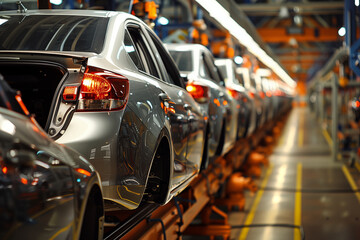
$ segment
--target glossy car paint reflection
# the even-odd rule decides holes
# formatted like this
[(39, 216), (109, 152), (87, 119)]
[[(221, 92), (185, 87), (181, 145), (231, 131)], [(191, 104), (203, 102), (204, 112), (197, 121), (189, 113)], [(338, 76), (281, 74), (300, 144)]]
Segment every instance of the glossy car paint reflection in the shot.
[(204, 110), (209, 116), (209, 158), (212, 159), (217, 155), (221, 155), (227, 152), (232, 147), (236, 140), (236, 136), (237, 122), (237, 117), (239, 109), (235, 100), (227, 94), (223, 81), (214, 63), (212, 55), (208, 49), (201, 45), (197, 44), (166, 44), (167, 48), (177, 64), (182, 74), (187, 76), (188, 82), (207, 86), (210, 90), (210, 98), (208, 102), (200, 102), (200, 104)]
[(252, 134), (256, 127), (256, 112), (254, 107), (253, 109), (253, 99), (249, 95), (249, 94), (246, 90), (243, 85), (243, 80), (241, 76), (236, 73), (236, 67), (234, 62), (230, 59), (216, 59), (215, 63), (218, 67), (225, 81), (225, 84), (228, 90), (235, 95), (235, 99), (237, 99), (240, 109), (238, 123), (239, 121), (238, 129), (237, 133), (239, 138), (245, 137)]
[[(1, 150), (0, 161), (0, 239), (26, 239), (30, 237), (34, 239), (78, 239), (85, 216), (87, 203), (96, 200), (97, 207), (100, 211), (97, 222), (103, 223), (103, 213), (100, 180), (94, 169), (82, 156), (68, 148), (58, 145), (48, 138), (46, 133), (41, 130), (39, 126), (32, 122), (26, 117), (0, 107), (0, 146)], [(102, 239), (102, 229), (98, 236), (93, 236), (92, 239)], [(94, 193), (98, 194), (97, 199), (93, 199)]]
[[(38, 79), (42, 85), (55, 80), (54, 99), (47, 99), (50, 104), (47, 111), (49, 115), (44, 118), (44, 129), (58, 142), (73, 147), (89, 159), (101, 176), (104, 196), (107, 203), (114, 202), (126, 209), (134, 209), (139, 205), (144, 196), (153, 201), (164, 203), (170, 200), (172, 196), (185, 188), (198, 171), (202, 159), (206, 118), (200, 107), (185, 90), (177, 68), (157, 37), (140, 19), (125, 13), (100, 11), (84, 11), (28, 11), (24, 21), (30, 21), (36, 15), (41, 21), (59, 27), (51, 20), (66, 21), (66, 25), (75, 23), (75, 29), (83, 27), (85, 34), (93, 33), (86, 29), (86, 24), (76, 24), (79, 18), (83, 21), (94, 21), (103, 30), (98, 35), (105, 34), (100, 47), (97, 34), (78, 37), (90, 46), (96, 46), (96, 49), (86, 49), (76, 40), (71, 44), (60, 38), (62, 34), (56, 34), (57, 42), (49, 38), (49, 43), (42, 44), (52, 47), (63, 41), (58, 50), (55, 46), (51, 52), (39, 48), (35, 51), (7, 48), (8, 43), (0, 53), (3, 58), (0, 62), (0, 71), (4, 71), (15, 85), (19, 80), (10, 69), (17, 64), (28, 63), (22, 70), (31, 76), (26, 79)], [(62, 94), (65, 87), (74, 87), (80, 91), (83, 77), (88, 73), (97, 72), (108, 74), (129, 83), (129, 87), (117, 92), (121, 95), (123, 90), (126, 97), (122, 101), (126, 104), (119, 109), (83, 110), (95, 102), (79, 100), (79, 92), (72, 101), (65, 101)], [(11, 23), (20, 28), (27, 24), (18, 25), (16, 20), (22, 14), (10, 13), (3, 13), (10, 20), (0, 26), (0, 31)], [(45, 72), (55, 78), (41, 80), (39, 76), (33, 73), (33, 69), (39, 69), (34, 73)], [(29, 26), (33, 31), (26, 31), (29, 36), (39, 27), (49, 27), (40, 25)], [(105, 107), (111, 104), (110, 100), (102, 105), (99, 104), (95, 107)], [(17, 88), (21, 89), (26, 84), (16, 84)], [(11, 42), (4, 36), (2, 42)], [(55, 70), (59, 73), (56, 81)], [(151, 196), (160, 195), (155, 200)], [(62, 28), (58, 31), (64, 31), (69, 28)], [(60, 50), (62, 45), (64, 45), (65, 51)], [(14, 60), (15, 55), (21, 60)], [(155, 191), (149, 194), (146, 189), (150, 191)]]

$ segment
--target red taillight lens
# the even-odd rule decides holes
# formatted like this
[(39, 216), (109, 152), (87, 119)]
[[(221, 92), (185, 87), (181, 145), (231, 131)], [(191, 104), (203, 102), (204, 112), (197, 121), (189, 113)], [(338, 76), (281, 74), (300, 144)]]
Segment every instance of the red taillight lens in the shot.
[(282, 96), (282, 94), (281, 90), (277, 89), (274, 94), (276, 96)]
[(210, 95), (210, 91), (209, 87), (193, 83), (188, 83), (186, 87), (186, 89), (192, 96), (196, 101), (201, 102), (207, 102), (209, 99)]
[(264, 92), (260, 92), (259, 94), (262, 99), (266, 98), (265, 97), (265, 93)]
[(239, 97), (239, 93), (235, 90), (233, 89), (229, 89), (228, 87), (227, 91), (229, 94), (231, 96), (236, 99), (240, 98)]
[(271, 97), (272, 96), (272, 92), (271, 91), (267, 91), (266, 94), (267, 97)]
[(253, 92), (249, 92), (249, 96), (252, 98), (254, 98), (255, 94)]
[(126, 104), (128, 99), (129, 91), (129, 83), (128, 79), (121, 75), (108, 72), (98, 69), (93, 68), (89, 68), (84, 75), (80, 89), (78, 111), (92, 111), (96, 110), (101, 111), (115, 110), (122, 109)]
[(355, 104), (356, 108), (359, 108), (360, 106), (360, 102), (358, 101), (356, 101)]

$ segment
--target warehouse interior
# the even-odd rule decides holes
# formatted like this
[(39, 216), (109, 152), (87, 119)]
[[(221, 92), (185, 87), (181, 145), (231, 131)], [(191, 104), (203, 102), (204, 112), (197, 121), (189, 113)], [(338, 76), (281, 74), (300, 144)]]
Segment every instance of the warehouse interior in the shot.
[[(0, 12), (12, 10), (25, 14), (32, 9), (89, 9), (97, 11), (120, 11), (130, 13), (145, 22), (165, 45), (192, 43), (204, 45), (216, 59), (231, 59), (246, 91), (250, 92), (252, 88), (246, 88), (246, 81), (256, 81), (256, 74), (265, 69), (271, 73), (266, 76), (278, 84), (280, 90), (269, 88), (260, 99), (270, 99), (271, 95), (286, 98), (279, 106), (283, 106), (262, 124), (255, 124), (253, 132), (237, 139), (230, 149), (216, 156), (210, 164), (199, 172), (184, 190), (177, 192), (166, 204), (142, 203), (135, 209), (120, 210), (114, 205), (105, 207), (102, 234), (98, 239), (178, 239), (285, 240), (338, 239), (347, 240), (360, 239), (360, 92), (360, 13), (359, 0), (157, 0), (24, 0), (20, 2), (0, 0)], [(67, 239), (60, 230), (53, 239)], [(4, 239), (16, 239), (7, 231)], [(10, 231), (16, 231), (19, 225)]]

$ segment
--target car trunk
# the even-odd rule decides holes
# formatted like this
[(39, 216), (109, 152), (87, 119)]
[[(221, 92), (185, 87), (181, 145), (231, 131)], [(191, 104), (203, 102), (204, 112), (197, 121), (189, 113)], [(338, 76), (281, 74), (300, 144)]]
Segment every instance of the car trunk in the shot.
[(64, 128), (69, 117), (71, 117), (73, 110), (75, 110), (76, 102), (64, 102), (62, 98), (62, 92), (65, 85), (80, 85), (82, 74), (79, 74), (82, 61), (75, 61), (75, 59), (67, 56), (42, 56), (24, 55), (17, 55), (17, 57), (3, 57), (0, 54), (0, 74), (2, 74), (5, 80), (12, 88), (21, 92), (22, 100), (31, 114), (34, 114), (37, 121), (51, 136), (55, 137)]

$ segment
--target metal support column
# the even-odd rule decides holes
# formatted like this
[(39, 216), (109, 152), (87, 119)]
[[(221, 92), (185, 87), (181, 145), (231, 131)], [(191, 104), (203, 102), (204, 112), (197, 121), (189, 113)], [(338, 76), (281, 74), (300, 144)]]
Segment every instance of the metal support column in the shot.
[(324, 121), (324, 97), (325, 99), (324, 92), (324, 84), (322, 83), (318, 84), (320, 85), (319, 89), (320, 93), (319, 95), (320, 97), (319, 101), (320, 105), (319, 108), (319, 112), (320, 122), (323, 123)]
[(331, 100), (332, 107), (331, 105), (332, 111), (332, 121), (331, 134), (333, 142), (332, 143), (332, 157), (335, 162), (337, 160), (338, 150), (338, 140), (337, 135), (339, 119), (338, 112), (338, 78), (336, 74), (332, 74), (331, 80), (332, 90), (332, 102)]
[(353, 0), (345, 0), (344, 16), (344, 20), (346, 31), (345, 40), (346, 46), (350, 49), (349, 60), (349, 64), (351, 68), (357, 76), (360, 76), (360, 56), (359, 52), (360, 48), (360, 39), (356, 39), (358, 28), (356, 22), (356, 18), (359, 13), (359, 7), (356, 6)]

